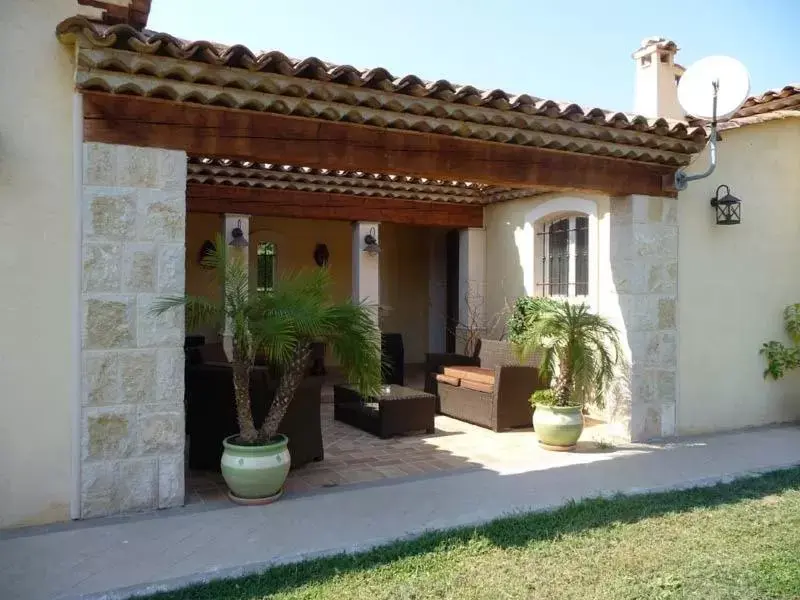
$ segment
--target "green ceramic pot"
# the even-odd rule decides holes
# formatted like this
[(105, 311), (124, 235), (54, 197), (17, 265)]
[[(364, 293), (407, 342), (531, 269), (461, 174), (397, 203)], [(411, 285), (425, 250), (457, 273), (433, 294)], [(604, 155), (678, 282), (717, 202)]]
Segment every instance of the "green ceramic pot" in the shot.
[(537, 404), (533, 414), (533, 425), (541, 446), (551, 450), (564, 451), (574, 450), (584, 427), (582, 408), (578, 406), (572, 406), (562, 407)]
[(272, 443), (255, 446), (236, 445), (233, 441), (237, 436), (228, 437), (223, 442), (224, 450), (221, 460), (221, 469), (223, 477), (230, 490), (234, 500), (240, 499), (247, 501), (268, 501), (280, 496), (290, 468), (291, 460), (288, 448), (288, 438), (280, 434)]

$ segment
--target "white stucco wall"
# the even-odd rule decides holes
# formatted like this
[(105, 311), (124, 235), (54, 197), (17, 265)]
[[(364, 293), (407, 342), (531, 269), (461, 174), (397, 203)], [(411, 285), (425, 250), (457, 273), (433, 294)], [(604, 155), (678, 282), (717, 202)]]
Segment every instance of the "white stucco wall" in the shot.
[[(763, 342), (772, 339), (785, 340), (781, 314), (785, 306), (800, 300), (800, 119), (761, 123), (723, 132), (717, 169), (710, 178), (690, 183), (689, 188), (679, 195), (679, 392), (677, 428), (679, 434), (725, 430), (800, 418), (800, 373), (779, 382), (763, 380), (764, 360), (757, 352)], [(717, 226), (709, 202), (718, 185), (729, 184), (732, 194), (742, 200), (742, 224), (734, 226)], [(691, 171), (705, 170), (709, 156), (702, 155)]]
[(563, 212), (583, 212), (590, 216), (589, 242), (590, 246), (590, 289), (589, 302), (600, 309), (602, 302), (600, 296), (610, 292), (613, 285), (609, 262), (610, 200), (607, 196), (577, 193), (543, 195), (494, 204), (487, 206), (484, 213), (486, 236), (486, 313), (489, 326), (498, 336), (507, 317), (506, 310), (517, 298), (524, 295), (536, 295), (535, 283), (538, 276), (535, 271), (540, 267), (534, 257), (535, 233), (533, 225), (536, 220)]
[(487, 307), (490, 318), (497, 322), (492, 332), (497, 336), (503, 329), (508, 309), (519, 295), (537, 295), (536, 282), (541, 280), (534, 225), (541, 219), (572, 213), (583, 213), (589, 216), (589, 294), (584, 300), (595, 310), (606, 317), (617, 327), (625, 356), (615, 384), (607, 397), (605, 416), (614, 426), (615, 434), (638, 441), (671, 435), (675, 432), (677, 350), (676, 345), (677, 206), (675, 199), (643, 196), (610, 197), (591, 194), (563, 193), (529, 198), (488, 206), (485, 213), (487, 236)]
[(69, 51), (57, 42), (54, 32), (57, 22), (75, 13), (75, 0), (4, 1), (0, 21), (0, 86), (0, 237), (3, 241), (0, 256), (0, 332), (0, 457), (0, 528), (69, 519), (73, 482), (71, 435), (79, 372), (79, 335), (80, 233), (73, 163), (73, 69)]

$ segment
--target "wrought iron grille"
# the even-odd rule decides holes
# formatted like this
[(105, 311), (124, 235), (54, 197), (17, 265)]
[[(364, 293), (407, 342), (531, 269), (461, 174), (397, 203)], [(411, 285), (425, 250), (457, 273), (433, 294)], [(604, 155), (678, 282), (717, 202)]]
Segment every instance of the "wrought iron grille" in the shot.
[[(544, 250), (541, 257), (541, 265), (542, 281), (536, 284), (543, 296), (579, 296), (588, 295), (589, 264), (588, 245), (588, 217), (562, 218), (544, 225), (538, 233), (539, 241), (538, 247)], [(571, 258), (574, 258), (574, 273), (570, 272)]]
[(277, 252), (276, 245), (272, 242), (263, 242), (258, 244), (257, 251), (257, 292), (268, 292), (273, 291), (275, 283), (276, 257)]

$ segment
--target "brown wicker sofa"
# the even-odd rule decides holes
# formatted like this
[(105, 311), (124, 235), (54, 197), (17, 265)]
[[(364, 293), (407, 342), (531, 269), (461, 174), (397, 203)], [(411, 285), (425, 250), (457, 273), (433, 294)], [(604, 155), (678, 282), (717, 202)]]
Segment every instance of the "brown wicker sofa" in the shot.
[[(239, 431), (236, 416), (231, 365), (225, 361), (225, 356), (220, 345), (212, 344), (189, 351), (186, 380), (187, 388), (187, 433), (189, 437), (189, 465), (191, 469), (219, 471), (222, 451), (222, 439)], [(322, 460), (324, 456), (320, 415), (321, 393), (324, 377), (308, 376), (301, 383), (278, 430), (288, 436), (292, 468), (300, 467), (312, 461)], [(256, 426), (261, 426), (277, 389), (278, 379), (268, 366), (254, 366), (251, 371), (250, 383), (251, 405)]]
[(437, 407), (439, 413), (497, 431), (531, 425), (531, 410), (529, 399), (534, 391), (547, 387), (540, 379), (534, 356), (522, 365), (508, 342), (493, 340), (481, 340), (476, 355), (472, 357), (454, 354), (428, 354), (426, 362), (426, 391), (437, 395)]

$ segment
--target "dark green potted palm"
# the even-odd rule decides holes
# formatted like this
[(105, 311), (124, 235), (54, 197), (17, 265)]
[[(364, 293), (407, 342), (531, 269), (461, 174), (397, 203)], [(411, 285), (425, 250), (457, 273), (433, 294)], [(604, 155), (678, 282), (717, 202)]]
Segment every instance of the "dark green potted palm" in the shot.
[(534, 407), (533, 424), (541, 445), (547, 449), (563, 451), (573, 450), (583, 430), (583, 408), (590, 401), (602, 405), (604, 394), (614, 380), (615, 370), (622, 358), (622, 352), (616, 328), (605, 318), (591, 312), (587, 305), (546, 298), (530, 300), (523, 311), (517, 311), (516, 321), (512, 323), (512, 343), (522, 357), (537, 353), (541, 356), (539, 368), (541, 377), (550, 383), (550, 389), (535, 392), (530, 400)]
[[(230, 248), (218, 237), (215, 249), (206, 256), (203, 265), (211, 269), (215, 280), (224, 292), (218, 302), (204, 297), (180, 296), (160, 298), (153, 311), (159, 313), (185, 306), (187, 328), (193, 329), (200, 325), (226, 322), (232, 335), (232, 373), (239, 433), (226, 439), (221, 464), (223, 476), (231, 492), (232, 499), (249, 503), (270, 501), (280, 496), (290, 465), (287, 437), (279, 432), (279, 427), (307, 369), (313, 341), (325, 341), (339, 361), (346, 377), (366, 396), (379, 392), (381, 380), (380, 334), (368, 307), (360, 303), (332, 301), (331, 278), (326, 268), (303, 271), (280, 279), (271, 293), (250, 293), (246, 254)], [(257, 355), (262, 356), (281, 373), (274, 399), (262, 425), (257, 428), (253, 418), (249, 389), (250, 373)]]

